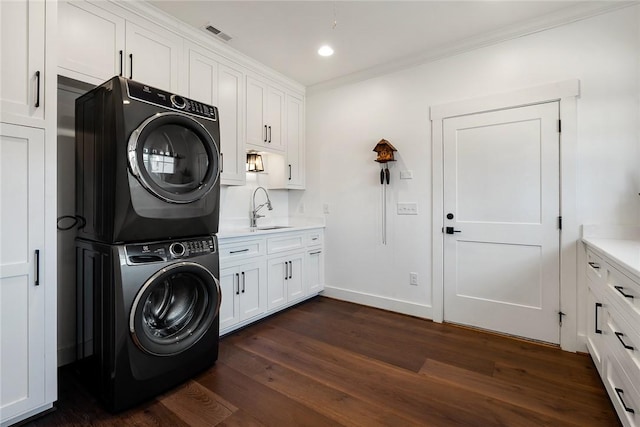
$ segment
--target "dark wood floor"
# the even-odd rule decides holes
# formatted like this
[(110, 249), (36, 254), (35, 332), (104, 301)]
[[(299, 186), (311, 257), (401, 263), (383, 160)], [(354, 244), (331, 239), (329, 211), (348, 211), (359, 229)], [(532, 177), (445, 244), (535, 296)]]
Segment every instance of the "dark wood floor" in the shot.
[(63, 370), (60, 381), (60, 397), (56, 411), (29, 424), (33, 426), (187, 426), (437, 426), (620, 426), (618, 420), (589, 356), (564, 352), (555, 348), (423, 320), (329, 299), (319, 297), (224, 338), (221, 342), (219, 360), (212, 368), (181, 386), (136, 409), (116, 415), (105, 413), (67, 371)]

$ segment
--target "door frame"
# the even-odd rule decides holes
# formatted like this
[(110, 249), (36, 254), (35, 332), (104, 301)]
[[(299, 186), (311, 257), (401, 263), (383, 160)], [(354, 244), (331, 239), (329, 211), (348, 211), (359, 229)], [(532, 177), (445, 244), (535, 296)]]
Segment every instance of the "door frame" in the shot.
[(444, 224), (444, 156), (443, 121), (448, 118), (549, 102), (559, 101), (561, 126), (560, 141), (560, 214), (562, 218), (562, 228), (560, 235), (560, 309), (565, 314), (560, 331), (560, 347), (568, 351), (578, 351), (580, 347), (578, 341), (577, 276), (577, 246), (580, 235), (576, 193), (577, 185), (577, 98), (580, 94), (580, 81), (574, 79), (510, 92), (433, 106), (430, 109), (430, 119), (432, 123), (432, 317), (435, 322), (444, 322), (444, 235), (442, 231)]

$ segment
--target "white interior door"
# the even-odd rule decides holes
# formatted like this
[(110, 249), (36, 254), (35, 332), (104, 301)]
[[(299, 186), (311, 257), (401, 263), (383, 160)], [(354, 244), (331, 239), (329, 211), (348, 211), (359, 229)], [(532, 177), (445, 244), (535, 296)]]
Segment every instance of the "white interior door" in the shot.
[(548, 103), (444, 119), (443, 125), (444, 153), (444, 320), (552, 343), (559, 343), (559, 128), (559, 102)]

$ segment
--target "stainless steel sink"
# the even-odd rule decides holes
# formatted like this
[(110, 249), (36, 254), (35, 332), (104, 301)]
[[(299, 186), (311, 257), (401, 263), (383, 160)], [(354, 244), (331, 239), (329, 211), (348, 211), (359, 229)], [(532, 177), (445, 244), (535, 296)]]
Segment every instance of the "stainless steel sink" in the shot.
[(271, 230), (280, 229), (291, 228), (291, 226), (279, 226), (275, 225), (277, 226), (269, 226), (257, 227), (256, 230)]

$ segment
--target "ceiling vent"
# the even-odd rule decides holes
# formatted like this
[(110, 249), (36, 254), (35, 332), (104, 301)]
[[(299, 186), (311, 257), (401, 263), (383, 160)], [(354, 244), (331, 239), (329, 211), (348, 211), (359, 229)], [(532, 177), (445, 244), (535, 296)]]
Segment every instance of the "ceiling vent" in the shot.
[(231, 36), (223, 32), (217, 28), (210, 24), (206, 24), (203, 28), (207, 31), (224, 41), (227, 42), (231, 40), (232, 38)]

